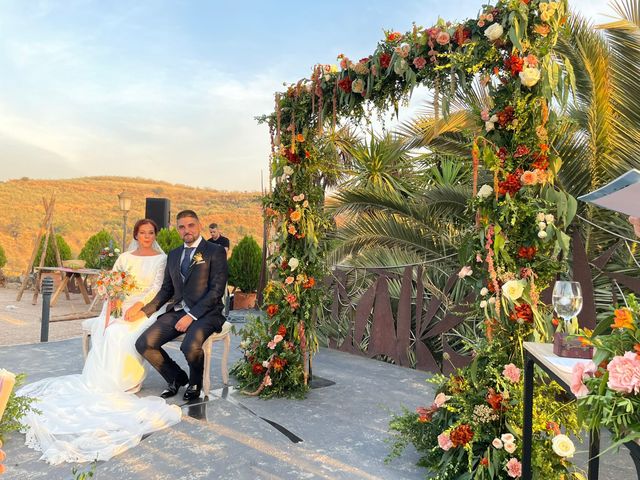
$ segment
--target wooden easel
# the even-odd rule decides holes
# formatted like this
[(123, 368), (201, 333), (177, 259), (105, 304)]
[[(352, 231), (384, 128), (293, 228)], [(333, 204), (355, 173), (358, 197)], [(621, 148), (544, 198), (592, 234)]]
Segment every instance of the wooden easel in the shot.
[[(62, 262), (57, 243), (55, 240), (55, 234), (53, 228), (53, 216), (55, 201), (55, 196), (52, 196), (48, 202), (43, 196), (42, 200), (45, 211), (45, 217), (37, 234), (36, 234), (34, 246), (27, 269), (24, 273), (24, 277), (16, 299), (16, 301), (20, 301), (28, 283), (30, 275), (33, 269), (35, 260), (41, 241), (44, 235), (44, 241), (43, 248), (39, 263), (39, 269), (44, 266), (50, 236), (54, 238), (53, 245), (57, 266), (62, 267)], [(32, 304), (36, 304), (38, 295), (40, 290), (40, 283), (41, 271), (37, 270), (35, 277), (34, 296), (33, 294)], [(67, 299), (70, 299), (69, 293), (65, 285), (65, 294)]]

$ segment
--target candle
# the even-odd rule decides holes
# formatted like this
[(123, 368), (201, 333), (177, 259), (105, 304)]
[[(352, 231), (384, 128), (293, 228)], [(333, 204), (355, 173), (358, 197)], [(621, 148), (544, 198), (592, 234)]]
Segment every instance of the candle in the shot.
[(15, 375), (12, 373), (4, 369), (0, 369), (0, 420), (1, 420), (7, 404), (11, 393), (15, 384)]

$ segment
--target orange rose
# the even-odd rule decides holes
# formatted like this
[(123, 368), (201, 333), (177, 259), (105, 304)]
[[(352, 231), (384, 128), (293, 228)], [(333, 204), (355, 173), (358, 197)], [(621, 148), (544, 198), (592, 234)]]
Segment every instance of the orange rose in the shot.
[(301, 212), (298, 210), (294, 210), (290, 215), (290, 219), (294, 222), (298, 222), (301, 218)]
[(279, 309), (278, 305), (273, 304), (269, 304), (267, 308), (267, 314), (269, 317), (273, 317), (274, 315), (278, 313)]
[(536, 173), (533, 171), (525, 171), (521, 176), (520, 180), (523, 185), (531, 186), (536, 184), (538, 180), (537, 177)]
[(297, 134), (296, 139), (297, 142), (301, 143), (305, 141), (305, 137), (301, 134)]
[(546, 37), (550, 32), (550, 26), (546, 24), (543, 24), (539, 25), (535, 25), (534, 27), (534, 31), (540, 35), (544, 37)]
[(626, 308), (616, 309), (614, 312), (614, 322), (612, 325), (612, 329), (621, 329), (626, 328), (631, 330), (635, 328), (632, 314), (630, 310)]
[(289, 224), (288, 229), (287, 229), (289, 234), (294, 235), (298, 232), (293, 224)]

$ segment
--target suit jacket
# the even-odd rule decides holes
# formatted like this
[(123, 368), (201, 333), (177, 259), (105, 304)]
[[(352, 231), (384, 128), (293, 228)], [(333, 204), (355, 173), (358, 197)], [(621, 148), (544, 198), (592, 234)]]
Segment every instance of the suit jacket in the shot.
[(141, 310), (149, 317), (167, 302), (167, 312), (175, 305), (184, 300), (191, 314), (199, 321), (213, 322), (216, 332), (220, 332), (225, 319), (222, 314), (223, 306), (222, 300), (228, 277), (228, 268), (225, 248), (202, 239), (195, 251), (186, 276), (183, 281), (180, 270), (180, 261), (184, 247), (179, 247), (169, 252), (162, 285), (157, 295)]

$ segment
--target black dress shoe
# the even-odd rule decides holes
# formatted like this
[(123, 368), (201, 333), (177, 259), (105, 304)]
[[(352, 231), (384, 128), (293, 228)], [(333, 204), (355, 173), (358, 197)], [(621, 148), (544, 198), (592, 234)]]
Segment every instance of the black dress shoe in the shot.
[(180, 387), (187, 385), (188, 381), (175, 380), (172, 382), (167, 384), (167, 386), (160, 395), (160, 397), (166, 399), (175, 396), (178, 392)]
[(201, 390), (200, 386), (196, 385), (189, 385), (184, 394), (183, 399), (187, 401), (198, 399), (200, 396)]

